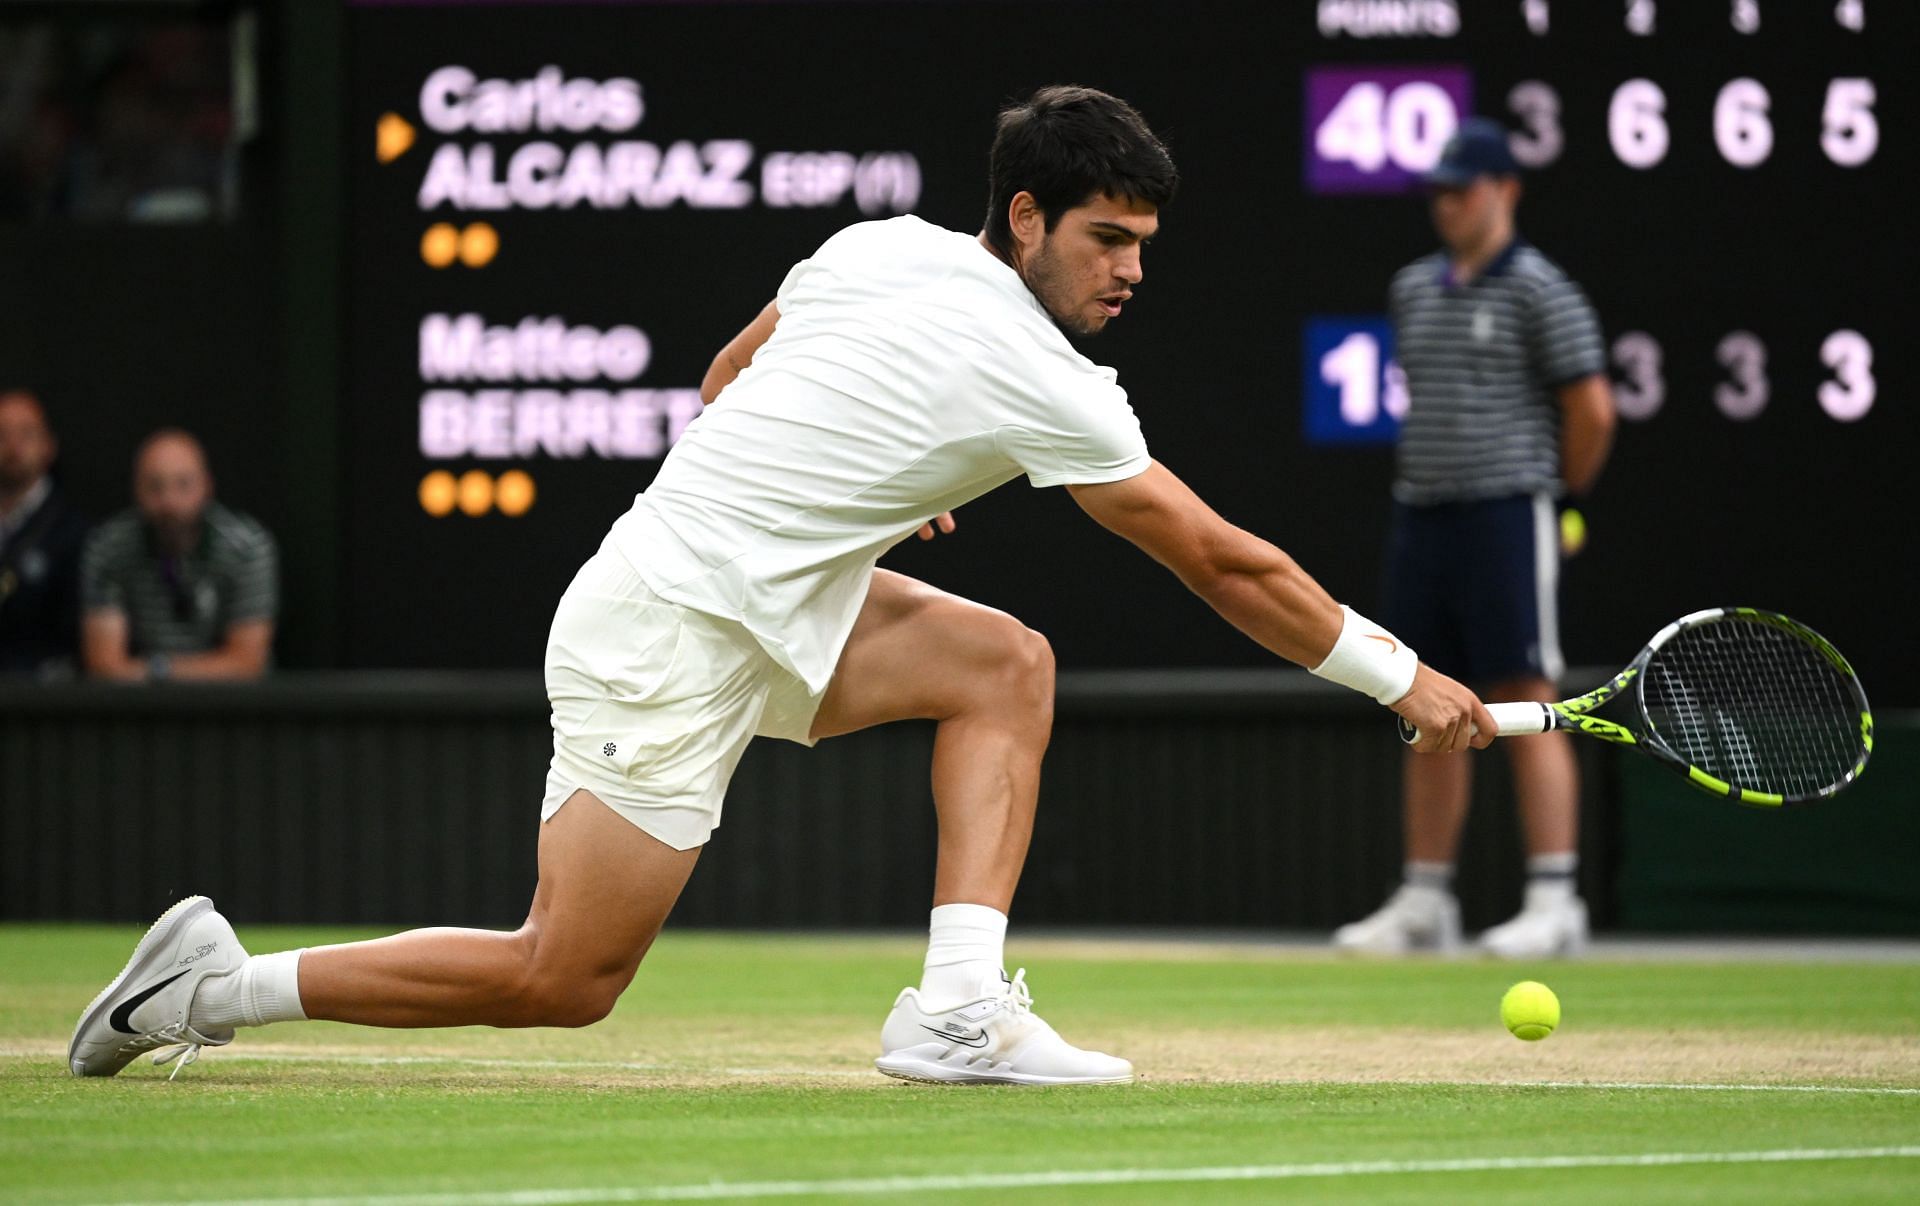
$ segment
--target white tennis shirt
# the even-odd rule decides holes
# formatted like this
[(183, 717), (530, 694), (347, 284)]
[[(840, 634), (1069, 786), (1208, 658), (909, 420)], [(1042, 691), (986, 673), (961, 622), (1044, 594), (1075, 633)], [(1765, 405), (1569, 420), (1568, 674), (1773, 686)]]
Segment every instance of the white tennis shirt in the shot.
[(615, 523), (609, 539), (655, 592), (676, 604), (742, 623), (774, 659), (817, 693), (825, 689), (866, 594), (877, 558), (926, 522), (1024, 473), (1034, 486), (1099, 483), (1136, 476), (1150, 465), (1146, 442), (1114, 372), (1079, 355), (1016, 273), (969, 236), (908, 216), (847, 227), (790, 271), (777, 293), (779, 324), (749, 366), (685, 432), (632, 508)]

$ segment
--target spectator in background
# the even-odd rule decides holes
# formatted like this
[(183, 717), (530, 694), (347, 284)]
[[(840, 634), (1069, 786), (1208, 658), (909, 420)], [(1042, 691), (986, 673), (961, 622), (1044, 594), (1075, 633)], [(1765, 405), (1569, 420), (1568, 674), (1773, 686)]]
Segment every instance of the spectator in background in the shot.
[(87, 541), (82, 565), (83, 657), (89, 676), (124, 681), (253, 679), (268, 668), (277, 604), (277, 554), (271, 535), (255, 520), (213, 501), (213, 483), (200, 442), (181, 430), (162, 430), (148, 437), (135, 456), (134, 507), (103, 523)]
[(79, 566), (87, 526), (49, 474), (59, 448), (39, 399), (27, 390), (0, 391), (0, 675), (58, 676), (72, 671), (78, 644)]
[[(1610, 447), (1615, 415), (1598, 317), (1577, 283), (1514, 232), (1520, 173), (1500, 124), (1478, 117), (1463, 123), (1428, 178), (1433, 222), (1444, 247), (1400, 270), (1390, 287), (1390, 311), (1411, 402), (1399, 442), (1386, 582), (1385, 623), (1435, 668), (1477, 689), (1487, 701), (1556, 700), (1563, 663), (1558, 634), (1558, 574), (1562, 548), (1555, 499), (1584, 494), (1598, 477)], [(1528, 883), (1521, 914), (1481, 936), (1485, 951), (1511, 959), (1579, 953), (1588, 938), (1587, 910), (1575, 890), (1579, 782), (1571, 738), (1564, 731), (1505, 741), (1526, 838)], [(1469, 805), (1473, 759), (1405, 757), (1403, 772), (1405, 882), (1381, 909), (1335, 932), (1336, 947), (1381, 953), (1458, 946), (1461, 925), (1452, 880), (1460, 833)]]

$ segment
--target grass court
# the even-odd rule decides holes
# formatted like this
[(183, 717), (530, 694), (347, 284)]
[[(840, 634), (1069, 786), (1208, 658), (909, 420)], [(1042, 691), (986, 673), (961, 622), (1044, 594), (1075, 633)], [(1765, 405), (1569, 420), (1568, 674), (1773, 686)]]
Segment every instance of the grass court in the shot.
[[(895, 992), (917, 976), (921, 938), (668, 932), (611, 1018), (585, 1031), (372, 1031), (316, 1022), (245, 1031), (170, 1082), (143, 1058), (113, 1080), (71, 1080), (62, 1059), (77, 1012), (120, 967), (142, 927), (0, 925), (0, 1198), (31, 1203), (318, 1201), (350, 1206), (547, 1206), (606, 1201), (793, 1201), (1200, 1202), (1287, 1200), (1378, 1202), (1908, 1202), (1920, 1200), (1920, 958), (1909, 948), (1842, 948), (1807, 959), (1743, 956), (1739, 949), (1614, 947), (1578, 963), (1519, 965), (1477, 961), (1355, 962), (1286, 944), (1012, 937), (1007, 955), (1028, 968), (1038, 1011), (1074, 1042), (1131, 1057), (1141, 1080), (1117, 1089), (954, 1088), (906, 1084), (871, 1071), (878, 1027)], [(1540, 1044), (1515, 1041), (1496, 1020), (1500, 993), (1522, 977), (1548, 982), (1565, 1006), (1561, 1030)], [(367, 936), (364, 932), (253, 927), (240, 935), (255, 952)]]

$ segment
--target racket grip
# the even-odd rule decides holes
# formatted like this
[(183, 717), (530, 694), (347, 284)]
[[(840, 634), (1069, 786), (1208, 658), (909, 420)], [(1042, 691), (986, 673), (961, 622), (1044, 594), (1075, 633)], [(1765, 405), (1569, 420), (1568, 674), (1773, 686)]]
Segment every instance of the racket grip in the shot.
[(1553, 713), (1545, 704), (1528, 701), (1489, 704), (1486, 708), (1498, 726), (1500, 736), (1511, 736), (1543, 733), (1553, 729)]
[[(1545, 704), (1529, 701), (1487, 704), (1487, 710), (1498, 727), (1498, 737), (1545, 733), (1553, 728), (1552, 712)], [(1412, 744), (1419, 739), (1419, 731), (1403, 717), (1399, 721), (1400, 736), (1408, 744)]]

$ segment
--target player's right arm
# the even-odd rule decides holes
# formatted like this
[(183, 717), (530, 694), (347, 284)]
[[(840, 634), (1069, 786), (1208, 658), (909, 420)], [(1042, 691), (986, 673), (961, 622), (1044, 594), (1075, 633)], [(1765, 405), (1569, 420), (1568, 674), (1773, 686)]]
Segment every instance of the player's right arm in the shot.
[(714, 359), (703, 379), (699, 392), (704, 405), (712, 405), (722, 390), (744, 371), (760, 348), (772, 335), (780, 315), (776, 302), (769, 302), (748, 326), (735, 336)]
[[(1145, 472), (1120, 481), (1067, 487), (1078, 504), (1103, 526), (1134, 543), (1167, 568), (1233, 625), (1273, 653), (1309, 668), (1323, 669), (1343, 638), (1350, 616), (1291, 557), (1274, 545), (1225, 521), (1171, 472), (1155, 461)], [(1458, 683), (1421, 663), (1414, 674), (1411, 687), (1388, 706), (1417, 726), (1423, 736), (1415, 748), (1429, 753), (1489, 745), (1497, 728), (1476, 695)], [(1356, 637), (1362, 646), (1380, 637)]]

